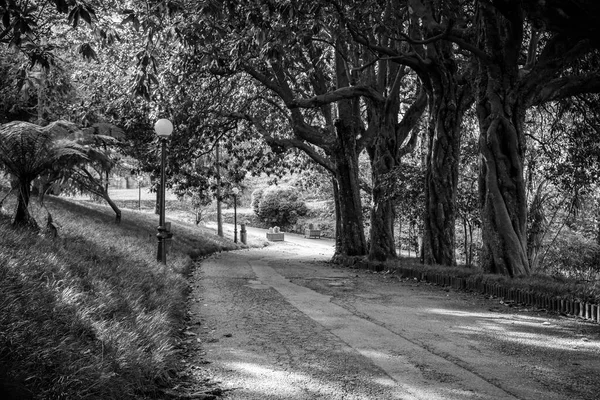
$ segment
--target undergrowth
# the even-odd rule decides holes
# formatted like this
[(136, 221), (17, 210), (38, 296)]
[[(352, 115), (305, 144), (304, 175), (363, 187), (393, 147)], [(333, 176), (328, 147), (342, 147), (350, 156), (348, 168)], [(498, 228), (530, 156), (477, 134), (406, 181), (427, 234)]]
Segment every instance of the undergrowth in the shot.
[[(166, 266), (156, 262), (156, 215), (124, 211), (121, 225), (114, 225), (114, 213), (107, 207), (55, 198), (46, 200), (46, 204), (60, 230), (57, 238), (45, 237), (34, 231), (14, 229), (6, 215), (0, 216), (0, 398), (31, 399), (141, 399), (158, 397), (160, 387), (169, 384), (177, 367), (178, 329), (185, 315), (187, 284), (186, 277), (192, 266), (192, 258), (235, 246), (194, 226), (173, 222), (172, 230), (175, 235)], [(36, 216), (39, 223), (46, 211), (38, 206)]]
[(398, 267), (412, 269), (425, 273), (429, 273), (465, 279), (474, 283), (496, 284), (511, 289), (519, 290), (571, 300), (600, 304), (600, 288), (596, 282), (590, 282), (556, 276), (543, 275), (539, 274), (528, 276), (518, 276), (513, 278), (506, 276), (494, 274), (484, 274), (478, 268), (456, 267), (451, 267), (439, 265), (423, 265), (418, 260), (406, 258), (386, 263), (386, 270), (394, 271)]

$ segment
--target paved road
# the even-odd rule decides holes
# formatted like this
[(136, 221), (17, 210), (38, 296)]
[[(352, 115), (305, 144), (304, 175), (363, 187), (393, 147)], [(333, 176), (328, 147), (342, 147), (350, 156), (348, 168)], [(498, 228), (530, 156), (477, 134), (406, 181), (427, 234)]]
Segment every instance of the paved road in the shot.
[[(410, 281), (402, 281), (393, 276), (337, 268), (325, 262), (333, 252), (333, 241), (309, 239), (286, 234), (286, 240), (263, 248), (222, 253), (204, 261), (194, 276), (194, 298), (191, 315), (205, 353), (198, 355), (197, 362), (206, 362), (209, 373), (227, 392), (227, 399), (553, 399), (595, 399), (600, 391), (600, 340), (598, 326), (525, 310), (515, 311), (493, 300)], [(252, 240), (261, 240), (264, 231), (251, 230)]]

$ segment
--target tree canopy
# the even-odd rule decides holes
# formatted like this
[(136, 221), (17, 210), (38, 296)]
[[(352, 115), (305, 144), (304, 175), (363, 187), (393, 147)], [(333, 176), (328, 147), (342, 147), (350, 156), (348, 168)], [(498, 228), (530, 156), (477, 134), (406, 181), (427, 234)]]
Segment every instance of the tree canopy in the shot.
[[(337, 256), (364, 256), (379, 261), (395, 257), (395, 205), (403, 204), (394, 193), (416, 187), (412, 167), (421, 170), (424, 181), (422, 203), (422, 223), (422, 258), (425, 263), (456, 264), (456, 219), (481, 224), (483, 270), (513, 276), (531, 273), (533, 239), (529, 233), (535, 213), (527, 181), (530, 170), (552, 179), (552, 188), (590, 188), (596, 181), (596, 106), (600, 80), (597, 26), (600, 6), (593, 1), (441, 1), (317, 1), (263, 0), (214, 2), (171, 1), (129, 2), (41, 0), (25, 2), (1, 0), (0, 73), (3, 77), (3, 122), (26, 116), (41, 123), (66, 117), (83, 126), (113, 122), (124, 129), (123, 152), (139, 160), (139, 169), (156, 174), (156, 141), (149, 121), (162, 115), (171, 118), (177, 128), (170, 145), (169, 164), (170, 185), (182, 194), (196, 188), (209, 193), (219, 174), (211, 158), (219, 145), (223, 156), (219, 162), (229, 174), (221, 183), (228, 185), (240, 183), (246, 174), (259, 171), (274, 172), (291, 161), (282, 155), (299, 152), (329, 173), (336, 203)], [(371, 205), (368, 236), (362, 218), (361, 189), (368, 189)], [(541, 127), (528, 124), (529, 115), (544, 108), (556, 111), (554, 119), (547, 116), (539, 120)], [(551, 154), (561, 162), (540, 167), (530, 163)], [(369, 156), (369, 176), (361, 175), (360, 153)], [(422, 153), (421, 164), (403, 161), (418, 148)], [(563, 135), (558, 148), (548, 143), (548, 133)]]

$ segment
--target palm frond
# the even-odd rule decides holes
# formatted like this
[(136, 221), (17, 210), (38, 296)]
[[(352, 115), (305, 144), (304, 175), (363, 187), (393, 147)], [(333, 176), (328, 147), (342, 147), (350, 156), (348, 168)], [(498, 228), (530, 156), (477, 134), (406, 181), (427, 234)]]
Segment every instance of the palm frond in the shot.
[(52, 137), (46, 132), (42, 131), (38, 125), (20, 121), (16, 121), (0, 125), (0, 162), (12, 173), (18, 176), (23, 176), (35, 173), (40, 167), (52, 147)]
[(83, 129), (84, 133), (98, 137), (111, 138), (115, 140), (119, 140), (125, 137), (124, 131), (116, 125), (108, 123), (96, 123), (90, 127)]

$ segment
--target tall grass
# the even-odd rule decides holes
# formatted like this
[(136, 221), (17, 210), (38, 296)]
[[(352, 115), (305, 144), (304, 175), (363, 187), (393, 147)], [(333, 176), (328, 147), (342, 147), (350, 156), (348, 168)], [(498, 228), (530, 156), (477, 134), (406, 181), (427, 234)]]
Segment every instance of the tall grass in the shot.
[[(45, 237), (35, 232), (13, 229), (6, 215), (0, 215), (0, 398), (79, 399), (123, 399), (156, 397), (161, 386), (168, 384), (176, 368), (178, 327), (185, 315), (187, 285), (186, 276), (192, 264), (191, 257), (234, 247), (231, 243), (192, 226), (176, 222), (172, 226), (175, 235), (166, 266), (156, 262), (156, 216), (124, 210), (122, 223), (115, 226), (112, 211), (106, 207), (56, 198), (46, 200), (46, 205), (59, 227), (59, 238)], [(38, 206), (36, 214), (38, 221), (45, 215), (45, 210)]]

